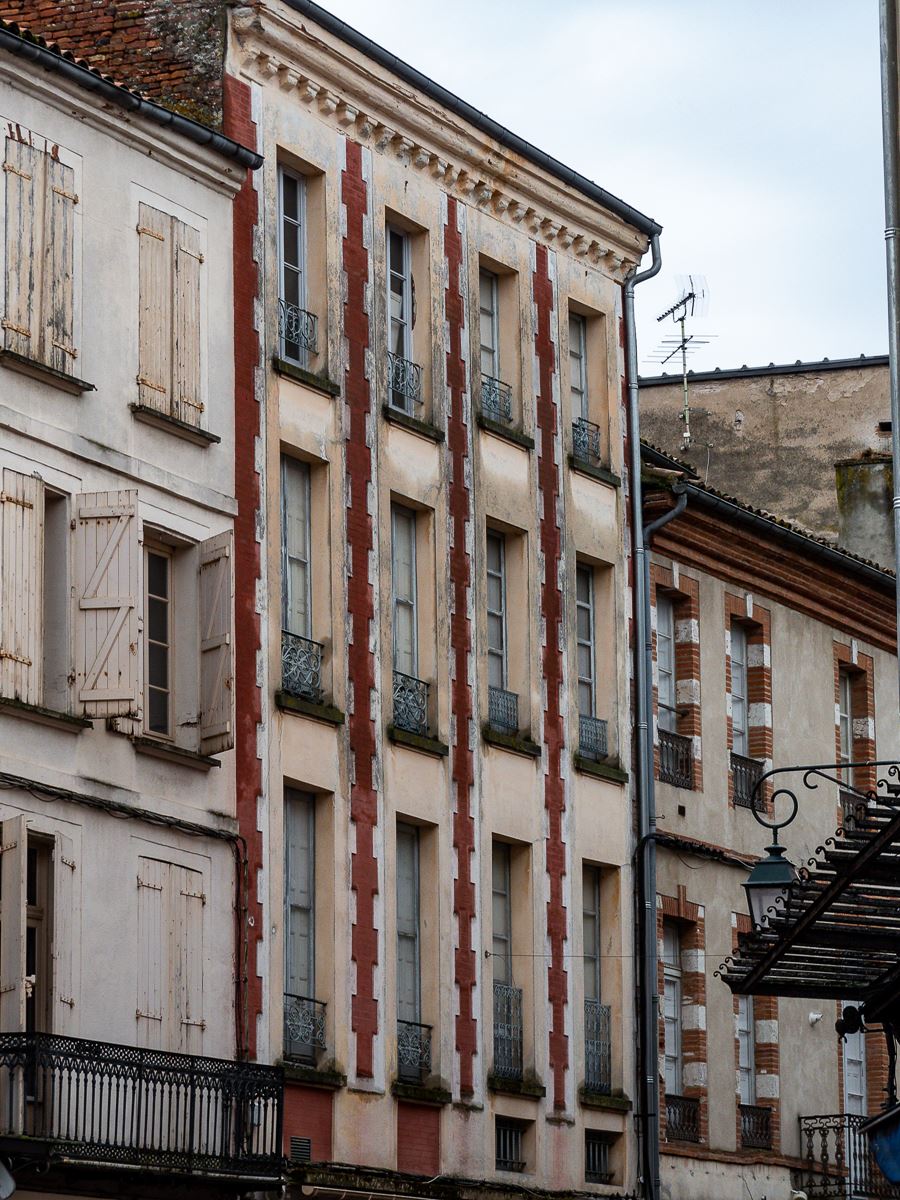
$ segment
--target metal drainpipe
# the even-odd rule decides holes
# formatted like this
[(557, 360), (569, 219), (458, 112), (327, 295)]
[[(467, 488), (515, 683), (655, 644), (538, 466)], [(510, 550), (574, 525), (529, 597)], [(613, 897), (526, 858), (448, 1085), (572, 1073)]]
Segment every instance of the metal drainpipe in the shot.
[[(893, 519), (896, 579), (900, 581), (900, 357), (900, 312), (898, 308), (898, 283), (900, 279), (900, 177), (900, 123), (898, 119), (898, 88), (900, 84), (898, 73), (898, 23), (897, 0), (880, 0), (880, 42), (885, 206), (890, 404), (892, 429)], [(896, 605), (898, 658), (900, 656), (900, 587), (897, 588)], [(900, 696), (900, 677), (898, 677), (898, 696)]]

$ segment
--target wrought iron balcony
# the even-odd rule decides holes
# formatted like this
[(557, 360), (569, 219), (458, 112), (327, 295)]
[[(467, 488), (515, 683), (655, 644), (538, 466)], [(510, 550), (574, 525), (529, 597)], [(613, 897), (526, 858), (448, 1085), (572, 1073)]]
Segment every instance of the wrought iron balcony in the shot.
[(678, 788), (693, 789), (693, 738), (660, 728), (659, 730), (660, 780), (671, 784)]
[(511, 424), (512, 418), (511, 386), (496, 378), (486, 375), (482, 375), (481, 390), (481, 409), (484, 416), (492, 420), (505, 424)]
[(391, 406), (411, 414), (415, 405), (422, 403), (421, 391), (422, 385), (422, 367), (389, 351), (388, 356), (388, 384)]
[(33, 1155), (130, 1168), (151, 1168), (182, 1175), (208, 1174), (277, 1183), (281, 1175), (282, 1147), (283, 1079), (281, 1069), (255, 1063), (220, 1060), (39, 1033), (0, 1033), (0, 1136), (15, 1157)]
[(517, 734), (519, 730), (518, 711), (518, 694), (495, 687), (488, 687), (488, 722), (491, 728), (498, 732), (509, 734)]
[(431, 1073), (431, 1043), (432, 1027), (428, 1025), (398, 1020), (398, 1076), (403, 1081), (419, 1083)]
[(572, 431), (573, 439), (573, 456), (576, 460), (593, 465), (599, 465), (601, 461), (601, 431), (599, 426), (583, 418), (577, 418), (573, 423)]
[(890, 1183), (881, 1172), (869, 1150), (867, 1135), (860, 1128), (868, 1117), (852, 1114), (800, 1117), (800, 1156), (804, 1164), (793, 1180), (795, 1187), (805, 1192), (811, 1200), (845, 1200), (849, 1196), (855, 1200), (896, 1200), (900, 1195), (900, 1185)]
[(398, 728), (414, 734), (427, 736), (429, 728), (428, 713), (428, 698), (429, 688), (427, 683), (416, 678), (394, 670), (393, 675), (393, 723)]
[(700, 1111), (698, 1098), (666, 1094), (666, 1140), (698, 1143), (700, 1139)]
[(284, 1053), (285, 1057), (315, 1065), (321, 1051), (326, 1049), (326, 1004), (311, 998), (284, 994)]
[(764, 1106), (741, 1103), (739, 1107), (741, 1135), (741, 1144), (743, 1148), (770, 1149), (772, 1145), (771, 1120), (771, 1108)]
[(760, 792), (754, 805), (754, 790), (763, 773), (764, 765), (761, 761), (732, 752), (731, 757), (731, 767), (734, 783), (734, 805), (749, 808), (756, 807), (760, 812), (764, 806), (765, 798)]
[(322, 644), (307, 638), (282, 630), (282, 689), (285, 693), (319, 703), (322, 697), (321, 676), (323, 649)]
[(579, 752), (581, 756), (597, 761), (604, 759), (608, 756), (608, 725), (606, 720), (579, 713)]
[(598, 1094), (607, 1095), (611, 1093), (611, 1010), (609, 1006), (592, 999), (585, 999), (584, 1031), (585, 1043), (585, 1078), (584, 1085), (586, 1090)]
[(493, 982), (493, 1024), (494, 1046), (493, 1074), (498, 1078), (517, 1081), (522, 1079), (523, 1067), (522, 989), (499, 982)]
[(317, 352), (317, 316), (286, 301), (279, 299), (279, 333), (282, 357), (304, 364), (307, 354)]

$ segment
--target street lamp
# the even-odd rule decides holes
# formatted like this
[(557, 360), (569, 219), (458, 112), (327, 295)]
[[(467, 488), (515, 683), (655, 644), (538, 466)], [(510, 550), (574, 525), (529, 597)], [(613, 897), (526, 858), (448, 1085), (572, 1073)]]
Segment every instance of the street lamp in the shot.
[(778, 844), (777, 839), (767, 849), (767, 857), (757, 862), (752, 869), (748, 878), (743, 885), (746, 893), (751, 918), (755, 926), (763, 926), (768, 923), (770, 909), (775, 908), (779, 900), (786, 902), (791, 887), (798, 877), (794, 867), (784, 856), (785, 848)]

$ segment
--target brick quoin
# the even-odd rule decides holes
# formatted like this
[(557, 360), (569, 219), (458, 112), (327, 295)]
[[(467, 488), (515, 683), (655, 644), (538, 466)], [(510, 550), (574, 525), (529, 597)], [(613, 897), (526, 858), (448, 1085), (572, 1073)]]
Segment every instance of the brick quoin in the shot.
[(348, 357), (345, 372), (345, 398), (349, 413), (346, 452), (346, 467), (349, 490), (347, 513), (347, 541), (350, 553), (350, 576), (348, 580), (348, 613), (351, 637), (348, 653), (348, 673), (354, 699), (347, 726), (355, 766), (350, 798), (350, 815), (356, 831), (351, 867), (351, 888), (356, 894), (356, 915), (352, 930), (351, 957), (356, 967), (356, 990), (352, 1000), (351, 1027), (356, 1036), (356, 1069), (359, 1076), (372, 1078), (374, 1041), (378, 1028), (378, 1012), (374, 989), (374, 972), (379, 960), (374, 908), (378, 887), (378, 871), (374, 848), (374, 834), (378, 816), (378, 797), (374, 782), (376, 748), (375, 725), (372, 713), (372, 694), (375, 684), (375, 659), (370, 647), (370, 634), (374, 613), (374, 591), (369, 579), (369, 562), (373, 547), (373, 526), (368, 504), (372, 479), (372, 452), (366, 438), (366, 424), (371, 412), (371, 393), (364, 363), (370, 335), (364, 297), (369, 278), (369, 256), (363, 239), (368, 200), (367, 185), (362, 172), (362, 147), (348, 138), (346, 142), (346, 166), (341, 175), (341, 193), (346, 212), (346, 233), (343, 239), (342, 259), (346, 282), (344, 326)]
[[(241, 1035), (237, 1053), (256, 1057), (257, 1023), (262, 1011), (262, 981), (257, 968), (258, 948), (264, 926), (262, 906), (256, 898), (258, 876), (262, 868), (262, 841), (257, 818), (258, 797), (262, 794), (262, 765), (258, 753), (257, 729), (262, 719), (262, 694), (257, 682), (257, 658), (261, 648), (261, 620), (257, 608), (257, 582), (261, 577), (260, 547), (257, 535), (257, 514), (260, 506), (261, 482), (255, 464), (255, 443), (260, 434), (260, 405), (255, 389), (255, 372), (261, 351), (254, 323), (254, 305), (259, 291), (259, 272), (254, 258), (253, 239), (258, 218), (257, 197), (249, 170), (234, 203), (233, 220), (235, 415), (235, 492), (239, 511), (235, 519), (235, 693), (236, 809), (240, 832), (247, 846), (247, 865), (243, 888), (242, 934), (238, 947), (238, 980)], [(224, 93), (225, 134), (249, 147), (257, 147), (257, 135), (251, 112), (251, 93), (247, 84), (226, 75)]]
[(475, 886), (473, 876), (475, 836), (472, 802), (474, 778), (473, 754), (469, 744), (469, 731), (473, 716), (473, 697), (468, 675), (472, 652), (472, 631), (468, 608), (471, 595), (471, 564), (467, 546), (467, 531), (472, 521), (472, 500), (467, 481), (470, 452), (466, 400), (466, 372), (462, 349), (465, 324), (465, 308), (461, 280), (463, 265), (463, 245), (458, 226), (459, 211), (456, 199), (448, 196), (444, 243), (447, 277), (445, 311), (450, 345), (445, 359), (450, 407), (447, 440), (451, 466), (449, 504), (452, 533), (450, 563), (453, 597), (450, 636), (453, 671), (451, 698), (453, 718), (453, 743), (451, 749), (451, 775), (455, 796), (453, 819), (453, 843), (459, 868), (454, 884), (454, 913), (457, 919), (459, 943), (455, 951), (455, 981), (458, 992), (458, 1012), (456, 1016), (456, 1050), (459, 1055), (461, 1095), (474, 1093), (473, 1073), (477, 1033), (473, 1002), (476, 974), (476, 958), (471, 936), (475, 914)]
[(440, 1170), (440, 1109), (436, 1107), (403, 1102), (398, 1103), (397, 1120), (397, 1169), (402, 1172), (424, 1176), (436, 1176)]
[(540, 508), (540, 546), (544, 561), (540, 605), (546, 632), (542, 655), (542, 670), (547, 700), (542, 732), (548, 760), (545, 778), (545, 807), (549, 818), (546, 844), (546, 868), (550, 883), (550, 896), (547, 906), (547, 930), (551, 950), (547, 984), (553, 1020), (549, 1037), (549, 1061), (553, 1079), (554, 1108), (565, 1109), (565, 1075), (568, 1065), (568, 1040), (565, 1030), (565, 1011), (567, 1003), (567, 973), (563, 964), (567, 931), (567, 914), (562, 896), (567, 866), (562, 824), (565, 810), (565, 790), (560, 761), (565, 749), (564, 725), (560, 708), (560, 696), (563, 683), (561, 649), (562, 597), (559, 584), (561, 538), (557, 515), (560, 498), (559, 469), (555, 453), (558, 414), (553, 394), (553, 377), (556, 366), (551, 326), (554, 300), (547, 247), (538, 245), (532, 286), (536, 312), (535, 350), (538, 370), (537, 423), (539, 431), (538, 481)]
[(290, 1140), (292, 1136), (309, 1137), (311, 1142), (311, 1160), (315, 1162), (329, 1162), (332, 1158), (333, 1120), (333, 1092), (286, 1083), (284, 1091), (284, 1123), (283, 1148), (286, 1155), (290, 1155)]

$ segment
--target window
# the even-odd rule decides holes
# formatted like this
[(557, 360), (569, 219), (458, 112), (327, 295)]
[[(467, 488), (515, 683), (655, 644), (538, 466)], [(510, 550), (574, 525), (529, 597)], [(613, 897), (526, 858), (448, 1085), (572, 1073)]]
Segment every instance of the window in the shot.
[(288, 788), (285, 793), (285, 956), (285, 991), (292, 997), (313, 999), (315, 994), (315, 801), (313, 796)]
[(408, 676), (416, 677), (418, 671), (416, 557), (416, 514), (411, 510), (395, 503), (392, 507), (392, 589), (393, 619), (393, 669)]
[(495, 1128), (496, 1154), (495, 1160), (496, 1170), (520, 1172), (525, 1170), (524, 1147), (524, 1136), (525, 1128), (521, 1122), (506, 1118), (495, 1117)]
[(488, 530), (486, 539), (487, 585), (488, 682), (490, 687), (503, 689), (507, 687), (506, 585), (506, 548), (504, 535), (493, 530)]
[(569, 349), (570, 391), (573, 420), (588, 420), (589, 414), (587, 364), (586, 320), (582, 315), (569, 311)]
[(480, 365), (482, 374), (496, 379), (499, 375), (499, 299), (498, 278), (496, 274), (482, 268), (479, 273), (480, 339)]
[(419, 367), (411, 361), (413, 356), (414, 292), (411, 264), (411, 247), (409, 235), (389, 225), (387, 231), (389, 340), (389, 375), (390, 405), (410, 414), (420, 399), (421, 375)]
[(585, 1181), (596, 1183), (610, 1183), (613, 1178), (613, 1172), (610, 1165), (610, 1148), (611, 1144), (609, 1135), (598, 1131), (586, 1129), (585, 1134)]
[(657, 622), (658, 721), (660, 730), (675, 732), (677, 721), (676, 698), (674, 613), (673, 601), (665, 596), (658, 595), (656, 604)]
[(678, 928), (673, 922), (666, 921), (663, 926), (664, 1020), (665, 1093), (680, 1096), (683, 1087), (682, 1054), (682, 977), (680, 936)]
[(162, 548), (148, 547), (145, 556), (146, 595), (145, 599), (146, 623), (146, 728), (149, 733), (168, 738), (172, 733), (172, 555)]
[(279, 311), (280, 355), (306, 368), (309, 354), (316, 352), (317, 332), (317, 318), (307, 310), (307, 252), (306, 179), (282, 167), (279, 171)]
[(756, 1104), (755, 1051), (755, 1038), (753, 1000), (752, 996), (740, 995), (738, 999), (737, 1024), (739, 1099), (741, 1104), (752, 1105)]
[(865, 1033), (862, 1029), (855, 1033), (845, 1035), (842, 1044), (843, 1081), (844, 1085), (843, 1091), (844, 1113), (860, 1115), (867, 1115), (867, 1074)]
[(592, 866), (583, 866), (583, 933), (584, 989), (586, 1000), (599, 1001), (601, 996), (600, 902), (600, 870)]
[(416, 827), (398, 822), (396, 847), (397, 857), (396, 871), (397, 887), (397, 974), (398, 1016), (399, 1021), (417, 1023), (421, 1020), (419, 916), (419, 832)]
[(733, 623), (730, 631), (731, 653), (731, 692), (733, 747), (734, 752), (745, 757), (749, 755), (749, 729), (747, 683), (747, 631), (741, 624)]
[(589, 566), (579, 564), (576, 569), (576, 625), (578, 688), (578, 710), (581, 715), (591, 717), (595, 715), (596, 702), (595, 681), (595, 626), (594, 603), (594, 572)]
[(512, 950), (510, 872), (511, 852), (508, 844), (494, 841), (492, 848), (492, 952), (493, 978), (495, 983), (512, 984)]
[(25, 1000), (26, 1032), (48, 1031), (49, 1027), (49, 1004), (51, 991), (49, 935), (51, 882), (51, 848), (48, 842), (29, 838), (27, 845), (26, 891), (26, 951), (25, 976), (33, 982)]
[[(850, 671), (840, 670), (838, 682), (838, 709), (839, 743), (840, 750), (839, 761), (843, 764), (853, 762), (853, 720), (852, 697), (852, 677)], [(852, 785), (851, 771), (847, 768), (841, 770), (841, 777), (846, 784)]]
[(312, 614), (311, 593), (310, 469), (308, 464), (284, 455), (281, 460), (282, 506), (282, 559), (283, 627), (287, 632), (310, 639)]
[(43, 589), (42, 613), (43, 617), (43, 705), (57, 711), (68, 712), (70, 691), (69, 680), (71, 652), (70, 639), (70, 603), (69, 506), (68, 497), (44, 488)]

